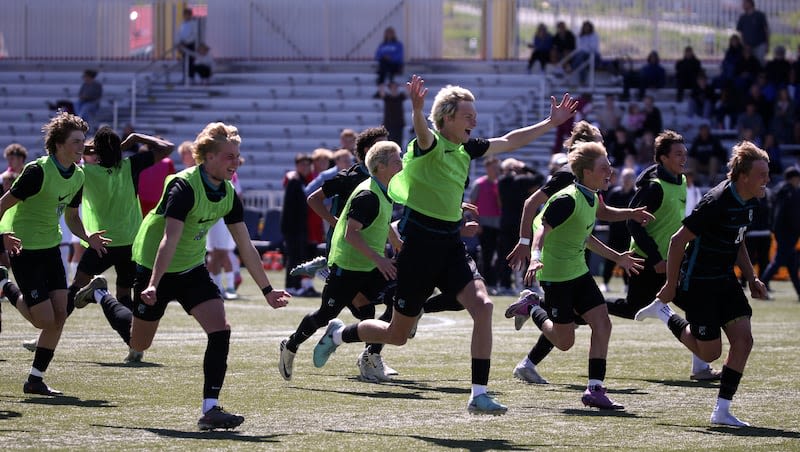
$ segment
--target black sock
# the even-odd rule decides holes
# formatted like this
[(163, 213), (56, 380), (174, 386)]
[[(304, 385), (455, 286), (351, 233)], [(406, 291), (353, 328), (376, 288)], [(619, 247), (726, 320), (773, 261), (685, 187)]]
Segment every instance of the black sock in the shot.
[(554, 345), (546, 338), (544, 334), (541, 334), (538, 339), (536, 344), (533, 346), (528, 355), (528, 359), (535, 365), (537, 365), (551, 352), (554, 347)]
[(66, 308), (67, 316), (68, 318), (75, 309), (74, 301), (76, 295), (80, 288), (76, 285), (72, 284), (68, 289), (67, 300), (67, 306)]
[(3, 293), (12, 305), (16, 307), (17, 301), (22, 298), (22, 294), (18, 286), (13, 282), (9, 280), (2, 288)]
[(549, 319), (547, 312), (539, 306), (534, 306), (531, 311), (530, 315), (532, 320), (540, 330), (541, 330), (545, 321)]
[[(54, 350), (41, 347), (37, 347), (35, 351), (32, 367), (44, 374), (53, 358), (54, 354)], [(30, 382), (32, 376), (32, 375), (28, 377)], [(41, 377), (39, 380), (41, 381)]]
[(383, 348), (384, 348), (384, 344), (376, 343), (370, 343), (372, 344), (367, 344), (367, 349), (368, 353), (373, 354), (379, 354), (381, 353)]
[(227, 359), (229, 350), (230, 337), (231, 333), (229, 329), (208, 334), (208, 340), (203, 363), (204, 378), (203, 397), (205, 399), (211, 398), (218, 399), (221, 388), (223, 384), (227, 368)]
[(126, 344), (130, 345), (130, 333), (132, 321), (132, 311), (124, 305), (109, 293), (106, 293), (102, 298), (99, 304), (101, 305), (105, 316), (109, 324), (119, 335)]
[(471, 383), (481, 385), (488, 385), (488, 382), (490, 370), (490, 359), (482, 359), (472, 358), (472, 365), (471, 369), (472, 373), (471, 378)]
[(317, 319), (320, 311), (316, 311), (305, 316), (302, 320), (296, 331), (289, 338), (286, 346), (291, 352), (296, 353), (300, 344), (304, 342), (314, 334), (319, 329), (320, 325)]
[(356, 309), (354, 313), (355, 317), (359, 320), (366, 320), (375, 318), (375, 305), (369, 304)]
[(670, 330), (673, 334), (680, 342), (681, 336), (689, 322), (684, 319), (677, 314), (673, 314), (668, 320), (667, 325)]
[(607, 299), (606, 304), (608, 311), (609, 315), (613, 315), (619, 317), (633, 320), (637, 311), (638, 313), (638, 309), (633, 309), (626, 299), (622, 298), (616, 299)]
[(362, 342), (358, 335), (357, 327), (358, 329), (358, 323), (354, 323), (356, 324), (347, 325), (344, 329), (342, 333), (342, 342), (347, 343)]
[(606, 374), (606, 365), (607, 361), (603, 358), (590, 358), (588, 365), (588, 378), (591, 380), (597, 380), (604, 381)]
[(424, 311), (430, 313), (448, 311), (459, 311), (464, 309), (463, 305), (460, 304), (455, 297), (441, 293), (427, 299), (423, 306)]
[(743, 374), (726, 366), (723, 367), (720, 379), (720, 385), (718, 397), (727, 400), (731, 400), (737, 391), (742, 375)]

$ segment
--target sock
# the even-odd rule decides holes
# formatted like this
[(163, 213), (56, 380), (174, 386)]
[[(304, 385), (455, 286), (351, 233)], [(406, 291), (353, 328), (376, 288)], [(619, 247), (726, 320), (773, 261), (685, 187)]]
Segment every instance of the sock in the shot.
[[(384, 348), (384, 344), (376, 343), (370, 343), (372, 344), (367, 344), (367, 350), (369, 354), (379, 354), (381, 353), (383, 348)], [(343, 340), (345, 336), (343, 333)]]
[(537, 365), (551, 352), (554, 347), (554, 345), (546, 338), (544, 334), (541, 334), (537, 342), (532, 348), (527, 356), (527, 358), (533, 365)]
[(718, 397), (716, 402), (715, 411), (718, 411), (729, 412), (730, 408), (731, 400)]
[(673, 313), (666, 323), (668, 327), (675, 337), (680, 341), (682, 333), (684, 332), (686, 328), (690, 323), (678, 315)]
[(730, 401), (736, 393), (739, 384), (743, 374), (726, 366), (723, 366), (722, 372), (720, 380), (720, 385), (718, 397)]
[[(118, 334), (127, 345), (130, 345), (130, 333), (132, 321), (132, 311), (127, 307), (117, 300), (110, 294), (106, 291), (102, 291), (106, 293), (98, 302), (102, 308), (105, 316), (109, 324)], [(94, 292), (100, 292), (100, 289)]]
[(41, 347), (37, 347), (35, 351), (34, 358), (31, 371), (30, 376), (38, 378), (40, 382), (43, 376), (46, 371), (54, 355), (54, 350)]
[(332, 339), (334, 344), (336, 345), (340, 345), (343, 343), (342, 334), (344, 330), (347, 327), (343, 327), (337, 329), (332, 332)]
[(339, 334), (339, 342), (336, 342), (336, 333), (334, 333), (334, 343), (338, 345), (342, 343), (362, 342), (358, 335), (358, 323), (354, 324), (348, 325), (341, 329), (337, 330)]
[(692, 374), (696, 374), (706, 369), (710, 368), (710, 364), (702, 360), (698, 357), (692, 353)]
[(212, 274), (210, 275), (212, 280), (218, 288), (220, 292), (224, 292), (224, 288), (222, 285), (222, 276), (221, 272), (216, 274)]
[(530, 313), (532, 321), (536, 324), (537, 327), (541, 330), (545, 321), (549, 319), (547, 312), (540, 306), (534, 306)]
[(209, 411), (209, 410), (215, 406), (218, 406), (219, 403), (217, 398), (204, 398), (202, 404), (202, 414), (204, 414)]
[(427, 299), (423, 306), (424, 311), (430, 313), (448, 311), (459, 311), (465, 308), (458, 302), (456, 298), (450, 295), (446, 295), (441, 293)]
[(471, 383), (474, 385), (481, 385), (485, 386), (488, 385), (488, 382), (490, 370), (490, 359), (484, 359), (472, 358), (471, 373)]
[(235, 282), (234, 273), (232, 272), (225, 272), (224, 275), (226, 289), (230, 291), (235, 291)]
[(605, 358), (589, 358), (588, 363), (588, 368), (589, 386), (601, 385), (606, 375), (606, 368), (607, 362)]
[(93, 297), (96, 303), (100, 303), (104, 297), (104, 296), (109, 294), (107, 289), (96, 289), (93, 294)]
[(658, 318), (666, 324), (671, 316), (675, 313), (668, 304), (663, 304), (660, 300), (656, 299), (659, 303), (662, 303), (657, 312)]
[(473, 384), (472, 383), (471, 398), (474, 398), (473, 399), (478, 396), (487, 392), (487, 385)]
[(217, 399), (224, 381), (227, 368), (227, 359), (229, 351), (230, 338), (231, 330), (223, 330), (208, 334), (208, 340), (203, 363), (204, 378), (203, 399)]
[(21, 292), (18, 286), (12, 281), (9, 281), (3, 285), (2, 288), (3, 293), (12, 305), (16, 307), (18, 300), (22, 298)]
[(315, 333), (320, 327), (320, 323), (318, 320), (319, 310), (305, 316), (301, 321), (297, 329), (289, 338), (287, 342), (287, 349), (297, 354), (298, 347)]

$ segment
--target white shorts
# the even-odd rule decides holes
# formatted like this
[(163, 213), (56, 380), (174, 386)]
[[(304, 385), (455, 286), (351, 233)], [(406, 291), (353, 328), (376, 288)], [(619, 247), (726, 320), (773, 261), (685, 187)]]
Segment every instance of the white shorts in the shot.
[(223, 219), (220, 219), (209, 231), (207, 235), (207, 240), (206, 247), (207, 251), (211, 251), (215, 249), (231, 250), (235, 250), (235, 243)]

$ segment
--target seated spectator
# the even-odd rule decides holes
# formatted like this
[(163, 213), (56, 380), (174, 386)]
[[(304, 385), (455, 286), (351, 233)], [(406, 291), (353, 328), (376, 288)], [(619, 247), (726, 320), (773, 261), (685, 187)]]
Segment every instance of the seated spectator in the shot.
[(619, 168), (624, 166), (629, 156), (635, 157), (637, 153), (637, 150), (626, 128), (621, 126), (614, 130), (614, 138), (606, 143), (606, 147), (610, 163), (615, 167)]
[(193, 50), (187, 47), (183, 47), (181, 51), (182, 53), (187, 54), (194, 58), (194, 72), (200, 76), (200, 85), (210, 85), (210, 78), (213, 72), (214, 66), (214, 59), (210, 52), (210, 48), (204, 43), (200, 43), (196, 51)]
[(637, 174), (653, 164), (655, 160), (655, 134), (649, 130), (645, 130), (638, 142), (637, 151), (635, 158), (629, 157), (629, 161), (625, 166), (629, 168), (633, 168)]
[(553, 38), (553, 49), (554, 53), (552, 56), (556, 61), (560, 61), (576, 49), (576, 41), (575, 36), (567, 27), (564, 21), (558, 21), (556, 28), (556, 32)]
[(638, 88), (638, 99), (642, 100), (646, 89), (659, 89), (664, 87), (666, 83), (666, 72), (664, 68), (660, 63), (659, 54), (655, 51), (651, 51), (648, 56), (646, 64), (637, 71), (631, 71), (625, 74), (623, 78), (623, 99), (626, 100), (630, 98), (630, 88)]
[(607, 140), (610, 134), (621, 125), (622, 111), (616, 104), (616, 96), (610, 93), (605, 95), (604, 105), (598, 110), (596, 115), (600, 130), (605, 140)]
[(791, 138), (792, 128), (795, 121), (795, 106), (790, 97), (787, 89), (782, 87), (778, 92), (776, 101), (774, 103), (774, 108), (771, 121), (770, 120), (768, 129), (770, 133), (774, 134), (777, 141), (783, 143), (790, 142)]
[(695, 176), (699, 185), (708, 186), (715, 180), (724, 164), (727, 160), (727, 152), (720, 142), (718, 138), (712, 135), (709, 125), (702, 124), (688, 151), (689, 166), (695, 170)]
[(743, 45), (738, 34), (732, 34), (729, 39), (729, 44), (726, 50), (722, 61), (720, 65), (720, 72), (719, 83), (714, 83), (719, 89), (730, 84), (735, 80), (738, 68), (742, 59), (743, 51)]
[(95, 127), (94, 121), (96, 114), (99, 109), (103, 91), (102, 84), (96, 80), (97, 72), (93, 70), (88, 69), (83, 72), (82, 78), (83, 82), (79, 89), (78, 100), (75, 105), (76, 114), (85, 120), (90, 125), (90, 130)]
[(762, 136), (765, 130), (764, 121), (761, 115), (757, 112), (755, 102), (750, 101), (746, 104), (745, 111), (740, 115), (739, 115), (735, 127), (741, 140), (744, 136), (743, 130), (748, 129), (752, 132), (754, 139)]
[(527, 66), (527, 72), (531, 74), (534, 62), (539, 62), (541, 67), (542, 72), (544, 72), (547, 64), (550, 60), (550, 54), (553, 47), (553, 36), (548, 30), (545, 24), (539, 23), (531, 43), (527, 44), (531, 50), (531, 54)]
[(684, 90), (692, 91), (696, 86), (697, 78), (703, 71), (701, 63), (695, 55), (691, 46), (687, 46), (684, 50), (684, 55), (682, 59), (676, 61), (675, 65), (676, 89), (677, 87), (676, 100), (680, 103), (683, 99)]
[(378, 89), (373, 98), (380, 98), (384, 93), (386, 81), (390, 82), (394, 81), (394, 77), (403, 72), (404, 56), (404, 51), (402, 42), (398, 40), (395, 30), (391, 27), (387, 27), (384, 32), (384, 36), (383, 40), (378, 47), (375, 54), (375, 59), (378, 63), (377, 80), (377, 85)]
[(634, 137), (640, 135), (645, 119), (645, 115), (637, 102), (630, 102), (627, 111), (623, 117), (622, 124)]
[(698, 76), (695, 85), (690, 94), (689, 109), (690, 116), (698, 116), (705, 119), (710, 119), (717, 96), (714, 89), (709, 82), (705, 73), (701, 72)]
[(734, 126), (738, 117), (738, 110), (735, 97), (732, 93), (734, 90), (733, 86), (726, 86), (721, 89), (720, 94), (715, 103), (712, 113), (717, 127), (720, 128), (729, 129)]
[(782, 161), (781, 150), (775, 135), (771, 133), (767, 133), (764, 137), (762, 148), (766, 151), (769, 157), (769, 175), (774, 178), (780, 176), (784, 169)]
[(784, 46), (779, 45), (775, 47), (773, 52), (774, 58), (767, 62), (764, 68), (764, 72), (766, 77), (766, 83), (772, 87), (775, 92), (785, 87), (789, 84), (790, 74), (792, 69), (792, 65), (786, 58), (786, 50)]
[[(580, 33), (577, 40), (576, 52), (573, 56), (570, 64), (572, 68), (577, 68), (585, 62), (589, 61), (590, 58), (593, 58), (596, 66), (600, 64), (599, 37), (595, 31), (593, 24), (589, 21), (584, 21), (582, 25)], [(582, 85), (586, 85), (586, 81), (589, 71), (589, 67), (587, 63), (586, 67), (581, 68), (579, 72), (579, 78)]]
[(643, 101), (643, 106), (644, 120), (642, 124), (642, 132), (651, 132), (653, 136), (653, 141), (658, 134), (663, 130), (663, 123), (661, 111), (655, 104), (653, 96), (647, 94)]
[(746, 92), (750, 85), (754, 83), (758, 73), (762, 71), (762, 66), (759, 60), (753, 53), (751, 48), (747, 45), (743, 46), (742, 56), (735, 70), (735, 86), (742, 92)]

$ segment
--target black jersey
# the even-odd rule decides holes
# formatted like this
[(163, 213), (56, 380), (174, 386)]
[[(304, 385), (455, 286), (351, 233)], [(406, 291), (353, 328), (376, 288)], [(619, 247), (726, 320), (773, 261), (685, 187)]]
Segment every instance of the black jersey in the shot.
[(321, 188), (323, 193), (327, 199), (331, 199), (330, 213), (335, 217), (339, 217), (346, 201), (359, 184), (370, 177), (366, 168), (362, 163), (357, 163), (347, 169), (342, 170), (336, 174), (333, 178), (324, 182)]
[(729, 181), (724, 181), (709, 191), (703, 198), (691, 214), (683, 220), (683, 225), (697, 237), (687, 247), (682, 264), (682, 289), (687, 290), (690, 281), (700, 279), (723, 279), (735, 277), (733, 267), (747, 230), (753, 220), (754, 212), (758, 203), (755, 198), (745, 201), (741, 199), (734, 189), (734, 184)]

